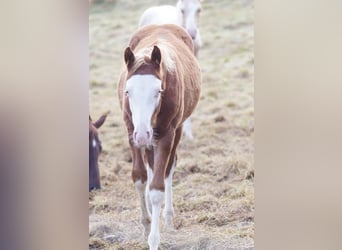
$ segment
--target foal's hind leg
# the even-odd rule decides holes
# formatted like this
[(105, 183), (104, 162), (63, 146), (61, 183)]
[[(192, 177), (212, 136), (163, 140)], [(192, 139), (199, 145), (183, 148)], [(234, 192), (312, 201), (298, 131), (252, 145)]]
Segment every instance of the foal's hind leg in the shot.
[(165, 181), (165, 206), (163, 211), (163, 215), (165, 222), (166, 226), (173, 227), (173, 221), (174, 211), (172, 201), (172, 179), (173, 175), (176, 165), (177, 159), (176, 154), (176, 150), (182, 134), (182, 129), (181, 127), (176, 130), (174, 142), (170, 155), (170, 159), (166, 170)]
[(143, 224), (144, 228), (144, 234), (146, 237), (150, 233), (151, 223), (151, 217), (147, 207), (145, 192), (147, 180), (147, 175), (145, 165), (143, 159), (143, 153), (141, 149), (137, 149), (132, 144), (131, 147), (133, 158), (133, 163), (132, 178), (134, 182), (139, 198), (141, 209), (141, 223)]
[(147, 167), (146, 165), (147, 175), (147, 183), (145, 191), (146, 203), (146, 205), (148, 209), (150, 214), (152, 213), (152, 206), (151, 201), (149, 195), (149, 187), (153, 178), (153, 172), (154, 158), (154, 154), (153, 149), (146, 149), (147, 163), (148, 161)]
[(172, 201), (172, 179), (174, 171), (176, 164), (176, 157), (174, 157), (172, 161), (172, 164), (171, 169), (168, 176), (166, 177), (165, 182), (165, 206), (163, 212), (163, 216), (165, 221), (165, 225), (171, 227), (173, 227), (173, 219), (174, 211)]

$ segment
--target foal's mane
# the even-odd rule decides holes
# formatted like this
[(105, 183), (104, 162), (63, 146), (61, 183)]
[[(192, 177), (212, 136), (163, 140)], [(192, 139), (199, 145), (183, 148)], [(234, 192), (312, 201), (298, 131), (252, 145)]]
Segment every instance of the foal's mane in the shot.
[[(152, 46), (146, 47), (144, 47), (140, 49), (138, 48), (137, 52), (135, 54), (135, 60), (132, 66), (131, 67), (130, 71), (132, 74), (137, 71), (140, 67), (146, 64), (151, 64), (151, 54), (154, 46), (158, 46), (161, 52), (161, 64), (163, 69), (169, 72), (174, 72), (175, 70), (175, 59), (176, 61), (175, 49), (173, 45), (166, 40), (164, 39), (159, 39), (154, 42)], [(142, 45), (141, 43), (139, 47), (142, 47), (143, 43), (142, 41)]]

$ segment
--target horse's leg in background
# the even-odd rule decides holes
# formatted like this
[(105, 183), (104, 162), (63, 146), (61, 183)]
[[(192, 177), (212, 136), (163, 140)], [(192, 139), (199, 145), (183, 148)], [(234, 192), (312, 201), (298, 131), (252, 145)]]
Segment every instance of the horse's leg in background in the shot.
[[(191, 117), (189, 117), (184, 121), (183, 126), (184, 129), (183, 129), (185, 137), (191, 140), (193, 140), (192, 128), (191, 121)], [(194, 54), (197, 59), (198, 57), (198, 52), (200, 48), (201, 44), (201, 41), (199, 32), (197, 29), (197, 34), (195, 40), (193, 40), (194, 50)]]
[(192, 130), (191, 123), (191, 119), (189, 116), (184, 122), (184, 133), (185, 137), (191, 140), (193, 139)]
[(176, 130), (176, 132), (174, 142), (170, 156), (170, 158), (166, 172), (165, 179), (165, 206), (163, 211), (163, 215), (165, 222), (166, 226), (173, 227), (173, 222), (174, 212), (172, 200), (172, 179), (173, 175), (176, 165), (177, 160), (176, 151), (179, 142), (181, 138), (182, 132), (182, 127), (181, 127)]
[(160, 242), (160, 231), (159, 227), (160, 221), (160, 216), (161, 206), (164, 198), (165, 184), (164, 185), (165, 174), (174, 140), (175, 134), (174, 130), (169, 130), (164, 137), (159, 140), (154, 148), (154, 156), (153, 177), (151, 182), (150, 187), (149, 195), (152, 206), (152, 215), (151, 230), (150, 234), (148, 238), (148, 243), (151, 250), (157, 250)]
[[(184, 134), (187, 138), (191, 140), (193, 139), (192, 130), (191, 121), (191, 117), (188, 117), (184, 122)], [(201, 46), (201, 40), (199, 30), (197, 30), (197, 34), (195, 40), (193, 40), (194, 48), (194, 54), (197, 59), (198, 59), (198, 53)]]
[(197, 59), (198, 59), (198, 53), (201, 46), (201, 38), (199, 30), (197, 30), (197, 34), (194, 40), (193, 39), (194, 49), (194, 54)]
[(143, 224), (144, 228), (144, 234), (147, 238), (147, 236), (150, 232), (151, 223), (151, 219), (150, 214), (146, 205), (146, 201), (145, 192), (147, 180), (147, 174), (143, 159), (143, 154), (142, 149), (137, 149), (134, 145), (130, 145), (131, 147), (133, 161), (132, 178), (134, 182), (136, 189), (138, 193), (141, 209), (141, 223)]

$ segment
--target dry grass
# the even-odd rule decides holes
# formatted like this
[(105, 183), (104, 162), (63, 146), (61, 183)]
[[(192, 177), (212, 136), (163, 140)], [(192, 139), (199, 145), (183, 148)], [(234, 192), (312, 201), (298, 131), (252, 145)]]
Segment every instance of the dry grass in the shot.
[[(216, 1), (204, 1), (200, 24), (203, 46), (198, 57), (204, 75), (200, 102), (192, 117), (194, 138), (192, 142), (183, 139), (178, 151), (179, 159), (173, 182), (174, 187), (175, 229), (164, 228), (162, 221), (160, 249), (254, 249), (254, 219), (254, 164), (253, 159), (254, 147), (253, 138), (254, 132), (253, 35), (253, 2), (246, 0), (233, 1), (218, 0)], [(135, 31), (139, 17), (145, 8), (152, 5), (169, 3), (173, 1), (98, 0), (91, 3), (89, 17), (90, 27), (90, 52), (89, 79), (90, 112), (95, 119), (108, 110), (112, 111), (100, 131), (100, 136), (103, 146), (103, 152), (100, 159), (102, 190), (89, 193), (89, 249), (148, 249), (146, 241), (142, 235), (143, 229), (140, 223), (140, 208), (130, 175), (131, 161), (126, 134), (116, 94), (116, 84), (123, 59), (123, 51), (128, 42), (130, 35)]]

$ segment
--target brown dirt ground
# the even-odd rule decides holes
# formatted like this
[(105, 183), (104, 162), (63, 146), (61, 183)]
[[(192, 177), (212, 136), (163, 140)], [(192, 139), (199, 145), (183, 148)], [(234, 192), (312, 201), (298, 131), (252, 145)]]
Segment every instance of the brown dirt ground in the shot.
[[(254, 219), (254, 164), (253, 160), (254, 148), (254, 86), (253, 21), (254, 9), (253, 2), (248, 0), (219, 0), (202, 2), (203, 9), (199, 26), (203, 43), (199, 56), (203, 77), (201, 99), (192, 117), (194, 141), (182, 140), (178, 153), (179, 158), (173, 181), (175, 218), (175, 229), (166, 229), (161, 222), (161, 249), (254, 249)], [(116, 93), (116, 84), (123, 60), (123, 52), (132, 33), (136, 30), (139, 17), (147, 7), (158, 4), (174, 3), (172, 1), (159, 1), (106, 0), (93, 2), (89, 8), (90, 52), (89, 79), (89, 104), (91, 114), (94, 120), (109, 109), (111, 113), (100, 131), (100, 136), (103, 146), (103, 152), (100, 159), (102, 190), (89, 193), (89, 249), (148, 249), (147, 241), (142, 236), (143, 228), (140, 224), (140, 207), (131, 177), (130, 155), (126, 133)]]

